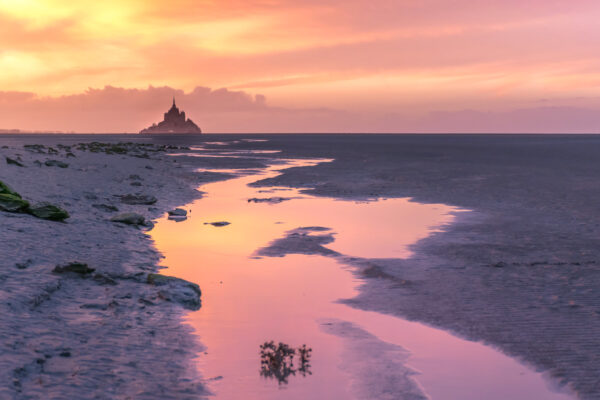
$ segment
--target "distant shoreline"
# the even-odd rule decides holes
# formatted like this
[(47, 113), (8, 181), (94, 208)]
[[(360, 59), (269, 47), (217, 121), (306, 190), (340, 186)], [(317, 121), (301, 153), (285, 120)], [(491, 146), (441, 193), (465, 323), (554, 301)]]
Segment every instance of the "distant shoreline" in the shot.
[(448, 132), (444, 133), (430, 132), (423, 133), (405, 132), (398, 132), (394, 133), (386, 132), (372, 132), (366, 133), (362, 132), (288, 132), (272, 133), (250, 132), (218, 132), (188, 133), (164, 133), (142, 134), (135, 132), (73, 132), (51, 131), (36, 131), (4, 130), (0, 130), (0, 136), (23, 135), (79, 135), (83, 136), (96, 135), (118, 136), (121, 135), (141, 137), (170, 137), (193, 136), (217, 136), (221, 135), (234, 136), (260, 136), (311, 135), (321, 136), (328, 135), (333, 135), (337, 136), (341, 135), (356, 136), (364, 135), (385, 136), (423, 136), (427, 137), (438, 136), (467, 136), (471, 137), (484, 136), (517, 136), (521, 137), (534, 136), (551, 136), (560, 137), (564, 136), (573, 137), (580, 137), (600, 136), (600, 132), (594, 133), (552, 133), (544, 132), (532, 133), (528, 132), (522, 133), (508, 133), (498, 132), (480, 133)]

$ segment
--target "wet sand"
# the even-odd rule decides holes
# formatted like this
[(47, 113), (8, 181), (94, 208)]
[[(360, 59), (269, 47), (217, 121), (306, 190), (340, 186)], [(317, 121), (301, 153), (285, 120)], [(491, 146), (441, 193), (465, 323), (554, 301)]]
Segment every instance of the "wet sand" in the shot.
[[(345, 302), (353, 307), (386, 313), (426, 323), (493, 346), (540, 369), (577, 392), (582, 399), (600, 399), (600, 350), (599, 255), (600, 139), (596, 136), (526, 136), (252, 135), (269, 141), (240, 141), (249, 136), (205, 135), (201, 140), (227, 143), (210, 145), (221, 150), (282, 150), (262, 157), (334, 158), (333, 163), (294, 169), (260, 184), (305, 188), (317, 196), (358, 199), (386, 197), (409, 197), (423, 203), (440, 203), (471, 210), (446, 230), (423, 240), (410, 249), (416, 255), (409, 259), (354, 259), (356, 271), (373, 264), (377, 273), (364, 275), (358, 296)], [(71, 163), (78, 168), (64, 170), (32, 167), (34, 155), (21, 151), (23, 140), (33, 143), (45, 140), (64, 142), (91, 140), (78, 137), (2, 137), (2, 156), (22, 153), (28, 167), (2, 166), (0, 177), (28, 198), (65, 204), (74, 217), (61, 228), (26, 216), (2, 214), (3, 293), (2, 342), (10, 348), (0, 358), (4, 370), (2, 394), (11, 399), (48, 393), (79, 395), (134, 394), (139, 398), (196, 398), (206, 393), (198, 377), (190, 376), (188, 367), (196, 350), (187, 327), (180, 324), (183, 310), (173, 303), (156, 301), (152, 306), (138, 303), (150, 288), (124, 280), (115, 286), (69, 280), (60, 283), (68, 290), (55, 290), (57, 277), (50, 273), (54, 264), (86, 257), (102, 270), (116, 274), (157, 271), (158, 255), (143, 232), (118, 229), (91, 206), (96, 200), (84, 196), (89, 192), (105, 201), (131, 187), (127, 179), (132, 170), (142, 176), (146, 189), (160, 199), (155, 209), (146, 212), (148, 218), (157, 218), (170, 208), (188, 203), (200, 195), (194, 189), (203, 182), (226, 177), (207, 173), (192, 174), (192, 168), (263, 168), (266, 160), (238, 153), (227, 157), (177, 157), (178, 168), (169, 156), (148, 160), (101, 154), (78, 155)], [(97, 137), (92, 140), (140, 140), (187, 145), (197, 143), (198, 139), (184, 138)], [(32, 258), (30, 270), (20, 270), (13, 264)], [(30, 300), (44, 296), (43, 306), (31, 308)], [(91, 328), (104, 325), (106, 334), (97, 337)], [(393, 283), (399, 280), (412, 283), (401, 287)], [(70, 357), (59, 356), (69, 347)], [(108, 307), (113, 299), (120, 305)]]

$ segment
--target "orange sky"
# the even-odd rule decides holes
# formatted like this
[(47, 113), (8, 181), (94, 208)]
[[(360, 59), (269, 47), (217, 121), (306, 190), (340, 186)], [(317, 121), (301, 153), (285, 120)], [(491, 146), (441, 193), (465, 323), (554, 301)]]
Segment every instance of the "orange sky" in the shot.
[[(274, 129), (288, 131), (351, 130), (352, 125), (368, 131), (370, 126), (386, 131), (429, 130), (431, 115), (471, 110), (495, 116), (542, 107), (581, 110), (600, 109), (600, 27), (600, 3), (596, 0), (301, 0), (179, 0), (163, 1), (139, 0), (68, 1), (60, 0), (0, 0), (0, 107), (17, 92), (34, 92), (36, 101), (29, 97), (19, 108), (23, 113), (43, 101), (56, 103), (55, 108), (66, 101), (60, 96), (85, 96), (87, 88), (116, 87), (148, 91), (147, 87), (170, 87), (191, 94), (196, 86), (265, 95), (270, 111), (300, 112), (306, 118), (315, 118), (311, 111), (327, 109), (328, 117), (310, 126), (299, 117)], [(269, 130), (266, 120), (258, 124), (260, 113), (238, 118), (238, 125), (229, 121), (226, 129), (220, 124), (218, 116), (190, 101), (186, 110), (190, 116), (206, 120), (211, 131)], [(122, 130), (136, 129), (150, 117), (138, 113), (168, 107), (169, 99), (156, 99), (155, 109), (132, 105), (135, 120), (122, 120)], [(89, 125), (76, 125), (46, 115), (47, 129), (120, 130), (98, 125), (92, 115)], [(33, 129), (27, 118), (4, 105), (2, 128), (19, 127)], [(476, 129), (466, 118), (461, 129)], [(574, 131), (591, 129), (573, 124)], [(486, 129), (485, 120), (480, 120), (481, 129)], [(524, 130), (515, 124), (513, 131)]]

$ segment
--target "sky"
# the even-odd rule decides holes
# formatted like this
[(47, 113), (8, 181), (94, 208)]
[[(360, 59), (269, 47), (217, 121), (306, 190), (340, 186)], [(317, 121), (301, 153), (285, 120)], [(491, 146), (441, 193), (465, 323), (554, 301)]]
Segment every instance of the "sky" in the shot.
[(211, 0), (105, 0), (101, 1), (29, 0), (0, 0), (0, 129), (53, 130), (88, 132), (135, 132), (161, 119), (175, 94), (179, 106), (207, 132), (600, 132), (600, 1), (594, 0)]

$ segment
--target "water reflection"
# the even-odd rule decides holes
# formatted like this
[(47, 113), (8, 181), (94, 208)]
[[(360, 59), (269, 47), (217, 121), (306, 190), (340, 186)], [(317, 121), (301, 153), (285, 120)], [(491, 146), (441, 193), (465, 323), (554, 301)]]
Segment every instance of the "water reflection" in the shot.
[[(260, 353), (261, 363), (260, 376), (269, 379), (276, 379), (279, 385), (288, 384), (288, 378), (297, 374), (303, 377), (307, 375), (312, 375), (310, 361), (312, 350), (311, 348), (307, 348), (305, 344), (300, 347), (295, 349), (284, 343), (280, 342), (276, 346), (274, 341), (270, 341), (260, 345)], [(294, 358), (297, 353), (299, 360), (299, 368), (294, 367)]]
[[(189, 206), (195, 216), (182, 223), (161, 219), (151, 234), (169, 267), (164, 273), (198, 283), (202, 289), (202, 310), (188, 314), (187, 320), (195, 329), (207, 351), (197, 359), (202, 375), (224, 377), (208, 385), (219, 400), (255, 399), (266, 400), (390, 398), (403, 390), (395, 383), (392, 388), (379, 384), (405, 381), (403, 361), (406, 352), (397, 350), (396, 346), (411, 351), (409, 366), (421, 373), (415, 377), (432, 399), (454, 400), (475, 399), (497, 400), (564, 399), (569, 397), (549, 393), (541, 377), (513, 360), (484, 345), (459, 339), (443, 331), (390, 316), (351, 308), (336, 301), (357, 296), (357, 277), (340, 265), (343, 257), (322, 257), (327, 254), (371, 258), (406, 258), (412, 255), (409, 246), (452, 220), (455, 209), (444, 205), (419, 204), (405, 199), (390, 199), (362, 203), (311, 196), (295, 189), (273, 187), (257, 188), (248, 185), (260, 179), (274, 177), (284, 168), (313, 165), (324, 160), (289, 160), (284, 166), (281, 159), (276, 164), (261, 171), (238, 170), (237, 178), (203, 185), (204, 197)], [(309, 343), (314, 351), (304, 370), (302, 363), (281, 370), (283, 361), (271, 371), (272, 377), (257, 374), (256, 345), (273, 336), (284, 343)], [(411, 282), (392, 275), (373, 260), (363, 266), (361, 277), (367, 279), (380, 278), (382, 290), (399, 290), (410, 286)], [(348, 322), (373, 336), (366, 336), (355, 330), (325, 329), (318, 321), (333, 318)], [(283, 202), (247, 201), (281, 189), (292, 200)], [(306, 239), (318, 242), (320, 252), (304, 252)], [(397, 354), (399, 358), (383, 363), (380, 354)], [(292, 368), (305, 379), (289, 379)], [(273, 252), (254, 257), (266, 245)], [(274, 385), (277, 376), (285, 378), (287, 384)], [(210, 222), (232, 222), (225, 227), (213, 226)]]

